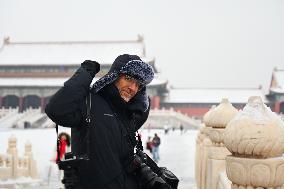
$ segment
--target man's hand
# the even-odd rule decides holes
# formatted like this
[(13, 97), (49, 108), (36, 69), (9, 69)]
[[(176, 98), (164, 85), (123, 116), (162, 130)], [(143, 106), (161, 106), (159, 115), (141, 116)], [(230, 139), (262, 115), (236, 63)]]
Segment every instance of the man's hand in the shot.
[(96, 74), (100, 71), (100, 64), (98, 62), (89, 60), (85, 60), (82, 64), (81, 62), (81, 67), (88, 71), (93, 78), (94, 78)]

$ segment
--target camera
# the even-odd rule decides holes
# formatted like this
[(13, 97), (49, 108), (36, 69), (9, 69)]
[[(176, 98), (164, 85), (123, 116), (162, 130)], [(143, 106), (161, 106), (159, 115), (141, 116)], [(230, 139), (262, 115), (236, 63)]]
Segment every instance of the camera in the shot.
[(58, 162), (58, 165), (59, 169), (64, 171), (64, 176), (62, 180), (62, 182), (65, 186), (65, 189), (75, 189), (80, 188), (79, 183), (78, 172), (78, 168), (81, 163), (82, 162), (90, 159), (88, 157), (87, 155), (82, 155), (76, 156), (71, 152), (69, 152), (65, 154), (65, 159)]
[(170, 185), (167, 184), (165, 180), (156, 173), (147, 165), (147, 161), (148, 157), (147, 156), (143, 151), (139, 150), (137, 150), (135, 154), (132, 162), (130, 165), (130, 170), (139, 177), (142, 185), (143, 189), (172, 189)]
[(77, 156), (73, 155), (73, 153), (71, 152), (69, 152), (65, 154), (65, 156), (64, 160), (60, 160), (58, 163), (58, 166), (60, 170), (66, 170), (74, 168), (77, 168), (82, 161), (88, 160), (88, 159), (87, 155), (81, 155)]

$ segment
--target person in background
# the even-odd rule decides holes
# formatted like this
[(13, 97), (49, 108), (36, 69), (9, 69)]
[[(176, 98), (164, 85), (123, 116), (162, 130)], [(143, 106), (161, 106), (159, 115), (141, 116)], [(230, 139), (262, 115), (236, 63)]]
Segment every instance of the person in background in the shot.
[(167, 134), (168, 134), (169, 128), (167, 124), (165, 124), (163, 128), (164, 128), (164, 133)]
[[(59, 181), (61, 181), (63, 177), (63, 171), (58, 169), (58, 167), (56, 164), (58, 161), (57, 144), (54, 151), (54, 154), (52, 155), (51, 162), (48, 168), (47, 175), (47, 179), (48, 183), (53, 179), (51, 178), (55, 179), (55, 178)], [(69, 134), (65, 132), (61, 132), (58, 136), (59, 144), (59, 156), (60, 160), (62, 160), (66, 157), (65, 156), (66, 153), (71, 151), (71, 138)]]
[(152, 141), (152, 151), (153, 159), (156, 163), (160, 160), (159, 151), (159, 147), (161, 143), (160, 137), (156, 134), (158, 133), (155, 133), (153, 138)]
[(148, 138), (146, 142), (146, 149), (150, 151), (151, 154), (152, 152), (152, 141), (150, 136), (148, 136)]
[[(64, 156), (66, 152), (70, 152), (70, 150), (71, 138), (69, 134), (65, 132), (61, 132), (58, 137), (59, 141), (59, 157), (61, 160), (64, 159)], [(56, 154), (56, 162), (58, 161), (58, 157)]]
[(184, 128), (182, 124), (180, 126), (180, 131), (182, 135), (184, 131)]

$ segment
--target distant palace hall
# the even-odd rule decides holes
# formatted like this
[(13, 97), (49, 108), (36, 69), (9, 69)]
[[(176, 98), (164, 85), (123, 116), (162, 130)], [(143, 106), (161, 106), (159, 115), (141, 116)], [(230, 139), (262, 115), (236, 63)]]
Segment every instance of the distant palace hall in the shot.
[(145, 52), (145, 47), (142, 36), (135, 40), (107, 41), (89, 41), (49, 42), (14, 42), (5, 37), (3, 45), (0, 49), (0, 107), (10, 107), (14, 108), (19, 107), (19, 111), (21, 112), (29, 107), (36, 108), (41, 107), (42, 111), (50, 98), (77, 69), (84, 60), (95, 60), (101, 63), (101, 70), (97, 75), (93, 82), (102, 76), (107, 73), (112, 63), (117, 56), (125, 53), (138, 55), (146, 62), (152, 65), (156, 73), (153, 82), (148, 86), (149, 93), (152, 99), (152, 103), (153, 107), (157, 107), (159, 103), (159, 97), (166, 93), (167, 80), (160, 77), (155, 64), (155, 59), (146, 57)]
[(151, 98), (152, 108), (173, 108), (189, 115), (200, 117), (212, 107), (210, 106), (219, 104), (222, 98), (228, 98), (231, 103), (237, 108), (242, 108), (247, 102), (249, 96), (260, 96), (267, 105), (274, 111), (284, 113), (284, 70), (275, 69), (273, 73), (270, 87), (269, 94), (265, 94), (261, 88), (249, 89), (193, 89), (189, 88), (181, 89), (169, 89), (168, 84), (168, 80), (161, 75), (158, 71), (154, 57), (147, 57), (143, 36), (138, 36), (138, 39), (128, 40), (113, 40), (91, 41), (13, 41), (8, 37), (4, 38), (3, 44), (0, 48), (0, 107), (10, 108), (19, 108), (20, 113), (30, 107), (35, 108), (39, 108), (43, 111), (46, 104), (50, 98), (76, 70), (84, 60), (97, 60), (101, 65), (101, 70), (93, 81), (94, 82), (107, 73), (112, 63), (117, 56), (121, 54), (135, 54), (139, 56), (146, 62), (153, 66), (155, 73), (155, 78), (148, 87), (148, 91)]

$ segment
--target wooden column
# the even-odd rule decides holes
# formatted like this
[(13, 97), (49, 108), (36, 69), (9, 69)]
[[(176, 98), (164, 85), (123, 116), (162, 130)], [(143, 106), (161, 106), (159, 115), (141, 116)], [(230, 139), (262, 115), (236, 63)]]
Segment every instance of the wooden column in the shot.
[(44, 108), (45, 105), (45, 98), (43, 97), (41, 97), (41, 112), (45, 112), (44, 111), (45, 106)]
[(152, 97), (151, 101), (151, 105), (153, 109), (159, 109), (160, 105), (160, 97), (159, 96), (155, 96), (153, 97)]
[(3, 98), (4, 97), (0, 96), (0, 109), (2, 106)]
[(280, 103), (282, 102), (275, 102), (274, 111), (274, 112), (279, 113), (280, 111)]
[(23, 105), (24, 97), (20, 96), (19, 99), (19, 112), (23, 112)]

